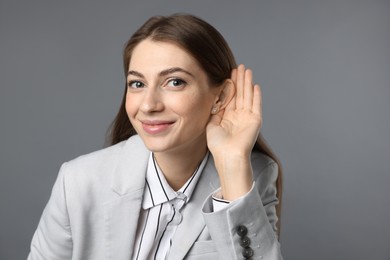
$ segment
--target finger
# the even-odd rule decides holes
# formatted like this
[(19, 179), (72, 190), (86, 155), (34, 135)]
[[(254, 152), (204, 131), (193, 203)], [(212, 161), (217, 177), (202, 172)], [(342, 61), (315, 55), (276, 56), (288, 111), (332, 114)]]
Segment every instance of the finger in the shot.
[(237, 84), (236, 80), (237, 82), (237, 69), (236, 68), (232, 70), (231, 75), (231, 79), (235, 85)]
[(253, 113), (258, 115), (260, 118), (261, 124), (262, 126), (262, 95), (261, 88), (257, 83), (254, 87), (253, 102), (252, 109)]
[(253, 80), (252, 71), (249, 69), (248, 68), (245, 72), (244, 85), (244, 108), (247, 109), (252, 110), (253, 102), (253, 97), (254, 91)]
[(233, 69), (231, 75), (231, 80), (232, 80), (235, 93), (233, 97), (227, 105), (226, 104), (225, 110), (235, 110), (236, 106), (236, 96), (237, 88), (236, 90), (237, 82), (237, 69)]
[(230, 101), (226, 106), (224, 110), (228, 111), (231, 110), (235, 110), (236, 108), (236, 96), (233, 96), (233, 97)]
[(245, 74), (245, 66), (242, 64), (238, 66), (237, 70), (236, 93), (236, 108), (238, 109), (242, 109), (243, 107), (244, 92)]

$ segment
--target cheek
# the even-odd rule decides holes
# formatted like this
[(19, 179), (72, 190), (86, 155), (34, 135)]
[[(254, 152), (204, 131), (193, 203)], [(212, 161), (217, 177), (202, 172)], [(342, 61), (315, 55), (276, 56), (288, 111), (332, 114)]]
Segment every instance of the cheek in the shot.
[(187, 118), (189, 120), (195, 121), (201, 124), (204, 124), (209, 121), (212, 102), (208, 101), (206, 97), (194, 96), (182, 100), (186, 100), (186, 102), (180, 102), (180, 110), (178, 107), (177, 111), (182, 111), (182, 116)]
[(135, 105), (134, 101), (132, 101), (130, 97), (128, 96), (130, 95), (126, 95), (125, 108), (127, 114), (130, 119), (133, 117), (134, 117), (135, 113)]

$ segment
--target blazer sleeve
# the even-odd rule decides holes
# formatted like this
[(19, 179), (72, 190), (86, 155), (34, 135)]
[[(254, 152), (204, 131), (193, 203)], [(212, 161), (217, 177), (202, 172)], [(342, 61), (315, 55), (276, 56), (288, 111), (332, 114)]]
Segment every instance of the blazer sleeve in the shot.
[(69, 219), (66, 205), (65, 182), (65, 174), (66, 164), (63, 164), (52, 190), (50, 198), (43, 212), (37, 229), (34, 234), (31, 244), (30, 252), (28, 256), (28, 260), (37, 260), (48, 259), (52, 260), (67, 259), (72, 259), (72, 239)]
[[(271, 160), (266, 166), (254, 173), (255, 182), (250, 192), (244, 196), (232, 202), (223, 209), (213, 212), (212, 199), (211, 194), (207, 199), (203, 207), (202, 212), (211, 237), (215, 244), (221, 259), (282, 259), (279, 242), (276, 233), (276, 224), (277, 220), (276, 211), (276, 206), (278, 203), (276, 185), (276, 181), (278, 173), (277, 164)], [(253, 164), (254, 171), (257, 165)]]

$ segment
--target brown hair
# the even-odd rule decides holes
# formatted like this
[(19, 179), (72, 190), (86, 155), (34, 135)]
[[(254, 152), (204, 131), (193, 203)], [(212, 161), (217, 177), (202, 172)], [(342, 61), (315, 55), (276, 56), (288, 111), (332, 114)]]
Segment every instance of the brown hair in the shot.
[[(135, 47), (142, 41), (146, 39), (151, 39), (157, 41), (171, 42), (176, 44), (183, 48), (191, 54), (207, 74), (209, 82), (212, 86), (218, 86), (230, 77), (232, 69), (237, 67), (233, 54), (227, 43), (221, 34), (212, 26), (206, 22), (194, 16), (185, 14), (175, 14), (170, 16), (156, 16), (152, 17), (139, 28), (126, 43), (123, 54), (123, 61), (125, 76), (126, 78), (132, 53)], [(129, 120), (125, 109), (126, 91), (126, 86), (125, 91), (120, 108), (109, 130), (109, 141), (111, 145), (115, 144), (127, 139), (131, 136), (137, 134)], [(279, 160), (274, 154), (266, 143), (260, 133), (254, 148), (273, 159), (278, 165), (279, 172), (276, 184), (279, 203), (276, 208), (276, 212), (279, 219), (277, 223), (278, 233), (280, 232), (280, 223), (282, 192), (282, 172)]]

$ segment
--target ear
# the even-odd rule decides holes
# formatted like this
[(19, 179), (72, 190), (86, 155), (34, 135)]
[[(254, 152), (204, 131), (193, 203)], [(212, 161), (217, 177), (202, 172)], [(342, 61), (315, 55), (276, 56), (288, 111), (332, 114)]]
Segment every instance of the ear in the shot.
[(226, 107), (230, 102), (234, 96), (235, 94), (235, 87), (233, 81), (230, 79), (226, 79), (223, 83), (219, 88), (219, 93), (216, 98), (214, 106), (215, 109), (216, 107), (218, 111), (221, 110), (225, 109)]

